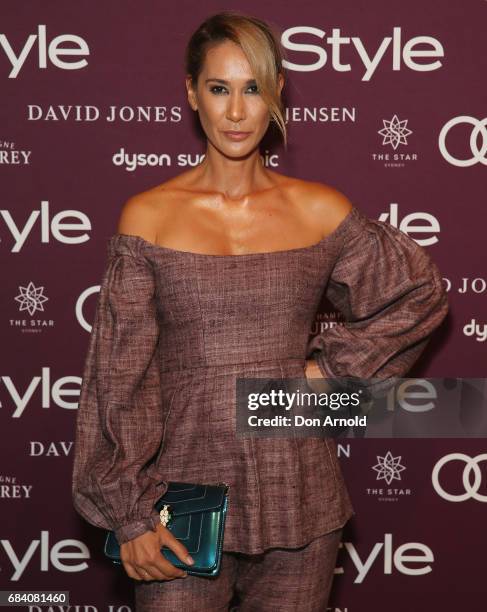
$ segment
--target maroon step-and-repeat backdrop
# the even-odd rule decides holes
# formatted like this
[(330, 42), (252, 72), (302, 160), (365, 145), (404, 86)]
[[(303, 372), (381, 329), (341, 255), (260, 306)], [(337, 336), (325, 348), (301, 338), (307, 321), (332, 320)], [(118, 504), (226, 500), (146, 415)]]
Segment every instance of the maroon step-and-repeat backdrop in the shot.
[[(129, 196), (153, 186), (199, 162), (206, 146), (185, 96), (183, 54), (189, 35), (208, 15), (232, 7), (272, 22), (279, 28), (287, 58), (286, 110), (290, 149), (272, 143), (262, 149), (267, 164), (279, 172), (336, 186), (370, 217), (385, 220), (404, 231), (427, 249), (441, 270), (450, 300), (450, 313), (409, 377), (484, 377), (486, 369), (486, 238), (487, 64), (486, 43), (487, 4), (484, 0), (420, 1), (339, 1), (207, 3), (155, 1), (11, 1), (0, 3), (0, 160), (2, 205), (0, 210), (2, 367), (0, 389), (1, 448), (0, 453), (0, 590), (69, 590), (71, 610), (124, 612), (134, 608), (130, 579), (103, 558), (104, 532), (85, 523), (71, 506), (71, 480), (74, 428), (82, 369), (109, 237), (115, 232), (121, 205)], [(484, 439), (440, 439), (344, 439), (337, 449), (357, 515), (345, 526), (329, 609), (356, 612), (484, 610), (485, 580), (486, 445)], [(310, 334), (322, 329), (337, 314), (321, 309)]]

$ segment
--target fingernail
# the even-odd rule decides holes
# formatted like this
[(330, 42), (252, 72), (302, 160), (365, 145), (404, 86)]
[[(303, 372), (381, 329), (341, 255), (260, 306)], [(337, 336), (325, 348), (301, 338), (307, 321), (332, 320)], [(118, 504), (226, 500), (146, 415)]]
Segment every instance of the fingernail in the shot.
[(194, 564), (194, 560), (193, 559), (189, 554), (186, 558), (186, 563), (191, 565)]

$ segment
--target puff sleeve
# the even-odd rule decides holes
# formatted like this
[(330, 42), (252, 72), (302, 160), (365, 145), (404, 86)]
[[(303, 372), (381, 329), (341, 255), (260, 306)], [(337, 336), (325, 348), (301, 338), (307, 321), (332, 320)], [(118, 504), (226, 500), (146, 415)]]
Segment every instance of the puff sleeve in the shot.
[(84, 367), (77, 414), (72, 482), (72, 499), (76, 511), (94, 526), (114, 531), (120, 544), (134, 538), (151, 529), (160, 521), (154, 504), (167, 489), (167, 484), (157, 473), (155, 462), (162, 440), (162, 422), (159, 372), (157, 354), (159, 331), (156, 306), (154, 273), (150, 261), (141, 253), (141, 241), (127, 235), (116, 234), (108, 242), (108, 252)]
[(315, 358), (322, 373), (326, 378), (345, 377), (354, 382), (352, 386), (362, 388), (366, 393), (366, 397), (384, 392), (392, 386), (397, 378), (404, 377), (425, 348), (433, 332), (444, 319), (448, 311), (448, 301), (439, 270), (426, 251), (405, 233), (385, 222), (368, 218), (354, 206), (344, 224), (347, 228), (326, 288), (326, 298), (345, 316), (345, 325), (337, 325), (313, 337), (308, 343), (306, 353)]

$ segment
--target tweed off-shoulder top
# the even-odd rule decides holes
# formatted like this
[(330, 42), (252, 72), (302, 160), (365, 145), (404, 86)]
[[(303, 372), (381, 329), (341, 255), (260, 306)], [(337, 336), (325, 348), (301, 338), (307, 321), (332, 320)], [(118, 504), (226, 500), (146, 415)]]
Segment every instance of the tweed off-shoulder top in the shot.
[[(425, 249), (394, 226), (369, 218), (355, 205), (334, 232), (313, 245), (287, 250), (236, 255), (213, 255), (183, 251), (157, 245), (135, 235), (117, 233), (108, 239), (107, 257), (86, 356), (77, 416), (72, 488), (74, 507), (90, 524), (114, 531), (121, 544), (153, 528), (160, 519), (153, 505), (166, 490), (168, 481), (230, 484), (229, 504), (223, 549), (257, 554), (273, 546), (297, 547), (345, 524), (354, 513), (332, 438), (255, 438), (235, 435), (235, 381), (237, 377), (304, 377), (305, 358), (314, 355), (325, 377), (355, 377), (364, 384), (385, 384), (407, 374), (448, 312), (447, 297), (439, 270)], [(323, 293), (346, 320), (310, 338), (310, 332)]]

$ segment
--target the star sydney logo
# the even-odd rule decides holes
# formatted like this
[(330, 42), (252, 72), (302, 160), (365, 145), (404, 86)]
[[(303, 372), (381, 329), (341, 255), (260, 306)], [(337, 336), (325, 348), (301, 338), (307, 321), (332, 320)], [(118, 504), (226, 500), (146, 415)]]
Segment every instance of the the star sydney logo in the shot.
[(413, 133), (406, 127), (408, 120), (399, 120), (398, 116), (394, 115), (391, 121), (382, 119), (384, 127), (377, 132), (384, 137), (382, 143), (384, 145), (390, 144), (395, 151), (400, 144), (408, 145), (406, 137)]
[(388, 486), (394, 480), (401, 480), (400, 472), (406, 469), (400, 462), (402, 456), (393, 457), (390, 451), (388, 451), (385, 456), (377, 456), (378, 463), (373, 468), (377, 473), (377, 480), (385, 480)]
[(19, 286), (20, 294), (14, 298), (20, 303), (19, 311), (28, 311), (31, 316), (37, 311), (44, 311), (43, 303), (49, 299), (49, 298), (43, 295), (44, 287), (36, 287), (31, 280), (27, 286), (28, 287)]

